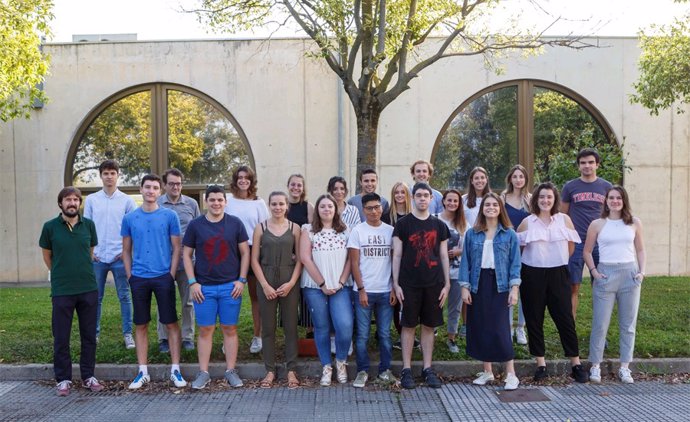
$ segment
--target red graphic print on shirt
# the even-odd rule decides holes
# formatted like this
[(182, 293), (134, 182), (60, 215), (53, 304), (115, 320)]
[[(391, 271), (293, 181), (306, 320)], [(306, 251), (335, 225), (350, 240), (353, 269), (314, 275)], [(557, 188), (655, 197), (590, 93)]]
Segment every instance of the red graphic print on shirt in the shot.
[(210, 238), (203, 244), (203, 251), (209, 264), (209, 271), (214, 266), (220, 264), (228, 258), (229, 252), (229, 247), (223, 235), (223, 230), (218, 234)]
[(438, 265), (438, 261), (432, 259), (433, 249), (437, 242), (437, 233), (434, 229), (430, 231), (419, 231), (411, 235), (409, 238), (410, 243), (416, 252), (415, 265), (413, 266), (418, 267), (422, 261), (426, 262), (428, 268), (432, 268)]

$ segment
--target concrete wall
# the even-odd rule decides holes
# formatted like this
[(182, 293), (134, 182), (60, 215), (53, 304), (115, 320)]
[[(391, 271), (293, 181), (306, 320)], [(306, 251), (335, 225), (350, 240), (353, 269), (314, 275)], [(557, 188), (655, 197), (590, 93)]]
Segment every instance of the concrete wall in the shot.
[[(0, 282), (45, 280), (47, 275), (37, 243), (42, 223), (58, 212), (54, 198), (62, 185), (68, 149), (85, 116), (101, 101), (124, 88), (143, 83), (168, 82), (190, 86), (214, 98), (232, 113), (247, 136), (256, 162), (261, 196), (273, 189), (284, 188), (288, 173), (303, 172), (312, 199), (325, 189), (326, 180), (342, 167), (346, 178), (354, 185), (356, 130), (349, 101), (343, 94), (341, 99), (344, 140), (344, 154), (338, 155), (338, 80), (322, 63), (303, 57), (310, 44), (307, 40), (291, 40), (139, 42), (47, 45), (45, 51), (52, 56), (51, 75), (44, 86), (52, 102), (34, 112), (31, 121), (17, 121), (0, 126), (0, 192), (5, 200), (0, 203)], [(387, 196), (395, 180), (409, 181), (409, 164), (419, 158), (429, 159), (437, 136), (448, 117), (467, 98), (486, 87), (502, 81), (525, 78), (553, 81), (577, 92), (597, 107), (611, 126), (618, 139), (624, 139), (632, 172), (625, 177), (635, 212), (644, 222), (649, 274), (690, 274), (690, 206), (690, 113), (676, 114), (670, 110), (652, 118), (644, 108), (629, 103), (639, 52), (635, 39), (606, 38), (593, 40), (603, 48), (582, 50), (548, 49), (541, 55), (527, 59), (509, 58), (504, 63), (506, 72), (499, 76), (484, 68), (481, 58), (449, 58), (424, 71), (405, 93), (385, 111), (381, 119), (378, 157), (381, 193)]]

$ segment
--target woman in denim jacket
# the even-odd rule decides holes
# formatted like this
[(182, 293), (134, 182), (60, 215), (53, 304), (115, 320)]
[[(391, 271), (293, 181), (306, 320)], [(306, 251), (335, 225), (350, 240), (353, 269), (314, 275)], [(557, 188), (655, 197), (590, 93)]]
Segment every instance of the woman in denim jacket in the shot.
[(518, 387), (519, 381), (515, 374), (513, 361), (514, 357), (510, 327), (507, 317), (509, 306), (517, 304), (521, 265), (518, 238), (513, 229), (500, 197), (494, 193), (488, 193), (483, 198), (477, 220), (473, 228), (466, 233), (458, 278), (463, 302), (467, 304), (467, 344), (466, 351), (468, 355), (483, 362), (484, 369), (472, 383), (482, 385), (494, 380), (492, 369), (492, 362), (506, 362), (505, 390), (513, 390)]

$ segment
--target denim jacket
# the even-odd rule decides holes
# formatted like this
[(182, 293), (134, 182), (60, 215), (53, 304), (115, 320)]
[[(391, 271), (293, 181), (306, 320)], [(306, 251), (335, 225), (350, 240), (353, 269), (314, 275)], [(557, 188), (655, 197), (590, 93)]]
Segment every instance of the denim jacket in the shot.
[[(513, 286), (519, 286), (521, 282), (520, 276), (521, 264), (518, 238), (514, 230), (505, 228), (499, 223), (498, 227), (493, 240), (493, 244), (497, 289), (499, 293), (506, 292)], [(473, 294), (477, 292), (481, 268), (483, 249), (486, 233), (482, 231), (480, 233), (471, 228), (465, 235), (464, 244), (458, 279), (460, 286), (470, 289)]]

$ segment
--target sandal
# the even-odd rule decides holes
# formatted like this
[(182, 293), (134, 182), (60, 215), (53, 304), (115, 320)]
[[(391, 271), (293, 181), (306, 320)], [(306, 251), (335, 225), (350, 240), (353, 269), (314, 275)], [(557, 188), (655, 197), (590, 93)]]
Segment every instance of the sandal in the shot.
[(295, 389), (299, 387), (300, 386), (300, 382), (296, 375), (295, 371), (288, 371), (287, 375), (288, 385), (288, 389)]
[(268, 372), (265, 377), (260, 383), (260, 387), (263, 388), (267, 389), (272, 388), (275, 378), (275, 373), (273, 372)]

